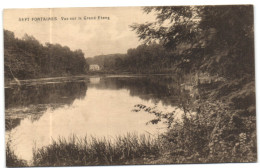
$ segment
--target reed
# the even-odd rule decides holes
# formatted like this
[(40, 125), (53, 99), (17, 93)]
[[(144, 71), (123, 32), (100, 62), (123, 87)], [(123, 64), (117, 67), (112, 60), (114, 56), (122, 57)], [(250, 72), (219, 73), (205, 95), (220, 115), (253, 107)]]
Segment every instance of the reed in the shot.
[(92, 137), (90, 138), (85, 137), (83, 138), (79, 138), (76, 136), (72, 136), (68, 139), (60, 138), (52, 143), (51, 145), (38, 149), (34, 149), (33, 154), (33, 166), (71, 166), (94, 165), (115, 165), (134, 164), (143, 164), (145, 160), (154, 158), (160, 155), (160, 144), (159, 140), (144, 135), (138, 136), (137, 135), (128, 133), (126, 136), (119, 136), (112, 140), (104, 138), (100, 138), (100, 139)]

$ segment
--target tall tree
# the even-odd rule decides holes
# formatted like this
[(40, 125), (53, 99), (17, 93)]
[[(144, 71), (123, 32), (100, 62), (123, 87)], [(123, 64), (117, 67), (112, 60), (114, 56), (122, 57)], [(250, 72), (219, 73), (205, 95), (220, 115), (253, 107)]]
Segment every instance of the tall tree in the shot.
[(58, 44), (54, 44), (46, 43), (46, 45), (42, 45), (37, 39), (32, 36), (25, 34), (22, 39), (15, 38), (14, 33), (8, 30), (4, 30), (4, 42), (5, 74), (5, 79), (12, 79), (16, 78), (20, 79), (55, 76), (82, 74), (86, 73), (87, 65), (86, 61), (84, 57), (84, 53), (80, 50), (72, 51), (69, 47)]
[(139, 24), (132, 24), (132, 29), (136, 31), (140, 39), (147, 43), (154, 41), (160, 41), (167, 49), (179, 51), (173, 56), (177, 66), (182, 69), (198, 69), (220, 74), (228, 78), (235, 78), (243, 76), (245, 74), (252, 74), (254, 71), (253, 65), (254, 65), (253, 20), (253, 7), (249, 5), (238, 6), (186, 6), (164, 7), (147, 7), (143, 8), (144, 12), (149, 13), (155, 13), (157, 20), (154, 22)]

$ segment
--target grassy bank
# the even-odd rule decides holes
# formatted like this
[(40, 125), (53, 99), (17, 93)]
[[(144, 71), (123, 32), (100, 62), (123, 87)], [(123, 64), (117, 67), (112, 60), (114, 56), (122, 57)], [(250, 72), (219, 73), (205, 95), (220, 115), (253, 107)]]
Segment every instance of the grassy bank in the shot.
[(159, 141), (143, 135), (139, 136), (132, 134), (128, 134), (125, 136), (118, 137), (112, 141), (104, 138), (102, 139), (97, 139), (93, 137), (88, 140), (86, 136), (86, 138), (80, 139), (75, 136), (70, 137), (69, 139), (61, 138), (50, 145), (34, 151), (33, 156), (33, 166), (61, 166), (100, 165), (109, 165), (128, 164), (132, 163), (139, 164), (144, 164), (144, 161), (151, 159), (160, 155), (160, 145)]
[[(248, 109), (237, 109), (227, 104), (220, 101), (213, 102), (209, 101), (200, 102), (196, 101), (193, 105), (184, 109), (185, 111), (182, 122), (173, 122), (173, 115), (161, 115), (162, 113), (151, 107), (139, 106), (144, 110), (151, 113), (154, 113), (158, 120), (164, 119), (169, 122), (169, 128), (167, 132), (156, 138), (152, 138), (147, 136), (139, 136), (132, 134), (115, 138), (110, 140), (105, 138), (100, 139), (94, 138), (78, 138), (74, 135), (68, 139), (62, 136), (59, 140), (53, 141), (50, 145), (38, 149), (34, 149), (33, 154), (33, 161), (31, 166), (72, 166), (95, 165), (115, 165), (138, 164), (166, 164), (189, 163), (214, 163), (247, 162), (256, 162), (257, 158), (256, 143), (256, 122), (254, 114)], [(23, 166), (27, 164), (18, 158), (7, 145), (7, 166)], [(195, 109), (196, 113), (191, 114)]]
[(13, 150), (11, 149), (10, 144), (11, 143), (7, 143), (6, 146), (6, 166), (11, 167), (21, 167), (28, 166), (26, 161), (21, 159), (17, 156), (15, 154)]
[[(172, 127), (164, 134), (156, 138), (152, 138), (148, 136), (139, 136), (132, 134), (115, 138), (111, 140), (104, 138), (100, 139), (94, 138), (78, 138), (74, 135), (68, 139), (62, 138), (53, 142), (49, 145), (38, 149), (33, 149), (33, 156), (32, 165), (27, 165), (26, 162), (18, 158), (11, 150), (9, 144), (7, 144), (7, 166), (72, 166), (95, 165), (116, 165), (139, 164), (165, 164), (188, 163), (212, 163), (235, 162), (256, 162), (256, 135), (254, 131), (239, 128), (238, 122), (236, 116), (230, 114), (228, 108), (219, 103), (213, 104), (206, 102), (204, 106), (201, 106), (201, 114), (191, 118), (186, 117), (182, 123), (179, 122), (173, 123)], [(240, 121), (240, 124), (245, 121)]]
[[(174, 111), (167, 114), (153, 107), (148, 107), (141, 105), (136, 106), (140, 110), (155, 114), (154, 122), (166, 121), (169, 127), (167, 131), (156, 138), (152, 138), (148, 136), (138, 136), (134, 134), (129, 134), (111, 140), (106, 138), (98, 139), (94, 137), (90, 138), (78, 138), (74, 135), (68, 139), (62, 137), (58, 140), (54, 141), (49, 145), (33, 151), (33, 161), (31, 166), (72, 166), (95, 165), (114, 165), (137, 164), (165, 164), (188, 163), (207, 163), (256, 162), (257, 158), (255, 98), (255, 92), (254, 81), (247, 82), (246, 79), (239, 80), (222, 83), (215, 83), (203, 84), (197, 86), (199, 97), (195, 96), (194, 98), (186, 99), (181, 94), (179, 98), (183, 98), (180, 107), (185, 112), (181, 121), (174, 120)], [(15, 155), (7, 144), (7, 166), (22, 166), (27, 164)]]

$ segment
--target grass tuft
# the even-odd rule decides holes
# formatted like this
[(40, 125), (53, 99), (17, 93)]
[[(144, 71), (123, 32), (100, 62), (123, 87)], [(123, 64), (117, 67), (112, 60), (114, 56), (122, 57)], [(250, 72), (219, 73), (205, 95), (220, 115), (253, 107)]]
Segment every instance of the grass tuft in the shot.
[(51, 145), (44, 147), (40, 149), (34, 149), (33, 156), (33, 166), (71, 166), (94, 165), (110, 165), (129, 164), (133, 162), (137, 164), (143, 160), (155, 157), (159, 155), (160, 147), (159, 141), (145, 135), (139, 136), (130, 133), (125, 136), (121, 136), (117, 137), (112, 141), (105, 138), (100, 139), (92, 137), (88, 141), (87, 137), (80, 139), (76, 136), (72, 136), (68, 139), (63, 138), (59, 138), (57, 141), (53, 141)]

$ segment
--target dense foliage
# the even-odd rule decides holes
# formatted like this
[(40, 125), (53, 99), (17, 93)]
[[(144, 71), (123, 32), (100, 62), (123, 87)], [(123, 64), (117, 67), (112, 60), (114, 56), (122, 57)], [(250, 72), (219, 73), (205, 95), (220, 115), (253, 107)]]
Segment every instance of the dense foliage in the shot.
[(205, 71), (223, 76), (227, 78), (235, 78), (242, 77), (246, 75), (254, 76), (254, 42), (253, 19), (253, 7), (244, 5), (242, 6), (189, 6), (167, 7), (145, 7), (144, 12), (149, 13), (154, 12), (158, 18), (156, 22), (141, 24), (135, 24), (131, 26), (138, 34), (140, 39), (144, 40), (148, 43), (152, 41), (158, 41), (164, 45), (168, 50), (175, 51), (181, 47), (182, 51), (172, 55), (174, 63), (183, 70), (198, 70)]
[(140, 45), (136, 48), (129, 48), (126, 54), (120, 54), (96, 56), (92, 58), (87, 58), (88, 65), (89, 64), (96, 64), (100, 65), (103, 71), (110, 73), (165, 73), (172, 72), (175, 70), (175, 66), (173, 63), (172, 57), (172, 53), (171, 51), (167, 51), (161, 44), (153, 43), (149, 45), (144, 44)]
[(180, 71), (185, 73), (194, 71), (207, 72), (213, 75), (218, 75), (230, 79), (236, 79), (240, 77), (248, 76), (254, 78), (254, 40), (253, 17), (253, 6), (242, 5), (244, 6), (201, 6), (155, 7), (145, 7), (144, 10), (147, 13), (155, 13), (158, 21), (141, 24), (132, 24), (131, 28), (136, 31), (140, 39), (144, 40), (145, 44), (139, 46), (128, 50), (126, 55), (119, 54), (102, 56), (98, 56), (88, 60), (90, 63), (94, 63), (100, 65), (104, 71), (109, 72), (113, 71), (119, 73), (123, 72), (136, 73), (166, 73)]
[[(104, 72), (112, 72), (118, 70), (117, 66), (122, 63), (120, 61), (124, 59), (126, 55), (127, 54), (110, 54), (108, 55), (100, 55), (92, 57), (86, 58), (86, 60), (89, 65), (94, 64), (95, 64), (99, 65)], [(121, 69), (120, 69), (121, 71), (123, 70)]]
[(104, 138), (98, 139), (93, 137), (91, 138), (83, 137), (85, 138), (79, 138), (75, 136), (68, 139), (61, 138), (45, 148), (42, 148), (34, 151), (33, 156), (33, 166), (69, 166), (104, 165), (109, 165), (132, 164), (144, 164), (144, 159), (148, 159), (153, 158), (159, 155), (160, 145), (157, 140), (153, 140), (148, 136), (138, 136), (134, 134), (128, 134), (125, 136), (121, 136), (117, 137), (113, 140), (108, 140)]
[(192, 7), (188, 6), (182, 7), (145, 7), (144, 10), (147, 13), (155, 13), (157, 16), (157, 21), (152, 23), (136, 24), (131, 25), (132, 29), (136, 31), (140, 39), (145, 41), (146, 44), (141, 45), (136, 48), (129, 49), (126, 55), (115, 55), (99, 56), (88, 60), (91, 63), (99, 64), (103, 70), (109, 72), (113, 71), (117, 72), (142, 73), (166, 73), (179, 71), (187, 73), (197, 71), (208, 72), (214, 75), (222, 76), (231, 79), (247, 76), (254, 77), (254, 41), (253, 18), (253, 6), (198, 6)]
[[(174, 51), (172, 62), (178, 70), (185, 72), (189, 72), (194, 75), (205, 72), (217, 78), (221, 76), (225, 79), (219, 82), (213, 81), (206, 83), (201, 83), (197, 80), (198, 85), (192, 86), (191, 91), (195, 93), (192, 101), (185, 101), (179, 105), (183, 109), (184, 113), (182, 122), (178, 122), (174, 120), (174, 112), (166, 115), (161, 111), (151, 110), (155, 108), (138, 105), (138, 108), (154, 114), (158, 117), (151, 122), (156, 123), (164, 118), (169, 125), (169, 129), (164, 138), (171, 144), (170, 147), (173, 152), (169, 158), (173, 163), (216, 162), (251, 162), (256, 161), (256, 121), (254, 71), (254, 43), (253, 20), (253, 6), (202, 6), (166, 7), (147, 7), (143, 10), (148, 13), (155, 12), (157, 16), (157, 21), (153, 23), (137, 24), (131, 26), (138, 34), (140, 39), (144, 40), (148, 43), (155, 41), (159, 41), (167, 50)], [(179, 51), (180, 46), (185, 46)]]
[(34, 78), (56, 76), (73, 75), (86, 73), (87, 65), (84, 57), (84, 53), (80, 50), (71, 51), (69, 47), (65, 46), (64, 47), (58, 44), (54, 44), (46, 43), (46, 45), (42, 45), (39, 41), (32, 36), (25, 34), (22, 39), (15, 38), (14, 33), (10, 31), (4, 29), (4, 57), (5, 79), (12, 79), (16, 78), (21, 79)]

